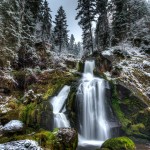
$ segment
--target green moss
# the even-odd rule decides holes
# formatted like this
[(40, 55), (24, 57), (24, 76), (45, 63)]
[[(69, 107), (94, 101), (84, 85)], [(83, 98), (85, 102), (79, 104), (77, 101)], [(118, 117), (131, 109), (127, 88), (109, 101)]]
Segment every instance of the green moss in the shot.
[(131, 125), (131, 130), (135, 133), (140, 133), (140, 130), (146, 129), (145, 128), (144, 124), (140, 123), (138, 124)]
[(39, 142), (38, 143), (43, 147), (48, 148), (53, 148), (56, 141), (56, 137), (55, 136), (52, 132), (46, 131), (45, 132), (44, 130), (40, 132), (35, 134), (34, 137), (35, 140)]
[(43, 99), (46, 100), (50, 97), (55, 95), (64, 85), (71, 85), (69, 84), (78, 78), (74, 75), (68, 72), (65, 72), (56, 70), (56, 71), (48, 73), (43, 74), (38, 78), (41, 78), (41, 81), (33, 84), (28, 87), (28, 89), (33, 89), (35, 93), (42, 93), (43, 95)]
[(121, 94), (117, 94), (122, 91), (118, 89), (118, 91), (117, 92), (116, 87), (112, 82), (113, 91), (112, 89), (113, 96), (112, 94), (112, 106), (115, 113), (122, 126), (122, 128), (121, 128), (124, 132), (125, 134), (129, 136), (142, 137), (144, 138), (149, 136), (150, 127), (150, 119), (149, 115), (146, 115), (148, 111), (141, 111), (146, 105), (141, 101), (137, 98), (131, 93), (125, 96), (127, 97), (120, 99), (119, 95)]
[(53, 150), (53, 148), (56, 142), (56, 137), (54, 133), (49, 131), (42, 130), (36, 133), (27, 134), (21, 135), (14, 135), (7, 137), (8, 136), (2, 137), (0, 139), (0, 143), (4, 143), (12, 141), (23, 140), (28, 139), (37, 141), (39, 144), (40, 145), (44, 148), (52, 149)]
[(72, 86), (71, 84), (71, 89), (67, 99), (67, 104), (66, 105), (68, 112), (69, 110), (69, 115), (70, 121), (73, 127), (75, 122), (76, 122), (76, 118), (77, 118), (75, 110), (76, 100), (77, 86), (78, 85), (74, 84)]
[(77, 67), (76, 67), (79, 72), (83, 72), (84, 70), (84, 63), (80, 61), (77, 63)]
[(135, 145), (133, 141), (127, 137), (117, 137), (119, 138), (115, 138), (109, 139), (103, 143), (102, 147), (100, 148), (107, 148), (113, 150), (135, 150)]
[(41, 117), (40, 116), (38, 109), (36, 108), (39, 106), (35, 103), (31, 103), (27, 105), (21, 105), (19, 108), (19, 119), (24, 122), (26, 126), (35, 128), (39, 128), (40, 120), (41, 119), (37, 117)]
[(120, 101), (117, 94), (116, 87), (115, 85), (113, 88), (112, 103), (113, 111), (114, 109), (116, 116), (117, 114), (117, 117), (121, 123), (122, 127), (123, 130), (128, 134), (130, 134), (130, 127), (129, 129), (131, 122), (129, 119), (128, 120), (122, 111), (120, 107)]

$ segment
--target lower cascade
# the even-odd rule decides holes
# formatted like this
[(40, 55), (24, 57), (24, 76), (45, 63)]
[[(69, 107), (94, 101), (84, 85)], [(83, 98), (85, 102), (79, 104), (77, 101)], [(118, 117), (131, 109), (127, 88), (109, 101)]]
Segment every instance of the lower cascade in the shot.
[(93, 72), (93, 71), (95, 67), (95, 62), (93, 61), (86, 61), (85, 64), (84, 73), (77, 91), (77, 104), (78, 112), (79, 132), (79, 142), (86, 142), (89, 144), (90, 142), (94, 144), (97, 142), (104, 141), (109, 138), (110, 138), (110, 129), (108, 121), (107, 121), (105, 105), (105, 89), (109, 87), (108, 83), (104, 80), (100, 78), (94, 77)]
[(70, 91), (70, 86), (64, 86), (57, 96), (53, 97), (50, 102), (52, 104), (53, 108), (54, 120), (54, 124), (53, 128), (59, 128), (66, 127), (70, 127), (70, 124), (65, 114), (66, 108), (65, 103), (67, 98)]

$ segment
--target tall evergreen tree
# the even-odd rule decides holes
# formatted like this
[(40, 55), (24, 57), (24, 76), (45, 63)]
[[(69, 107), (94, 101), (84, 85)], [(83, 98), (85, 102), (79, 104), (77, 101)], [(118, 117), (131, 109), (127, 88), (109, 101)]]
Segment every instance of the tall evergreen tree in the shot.
[(112, 28), (114, 36), (113, 44), (116, 44), (121, 41), (128, 37), (130, 35), (131, 25), (135, 23), (135, 21), (139, 20), (140, 19), (145, 15), (148, 15), (148, 9), (147, 2), (144, 0), (112, 0), (113, 6), (114, 4), (113, 17)]
[(87, 53), (93, 52), (94, 51), (93, 44), (92, 27), (92, 23), (94, 20), (95, 13), (95, 9), (96, 5), (95, 0), (78, 0), (78, 5), (76, 10), (78, 11), (76, 18), (77, 20), (80, 19), (79, 21), (79, 25), (80, 25), (83, 31), (82, 37), (83, 39), (84, 50), (85, 50), (89, 51)]
[(20, 34), (19, 36), (20, 30), (20, 19), (19, 6), (19, 2), (16, 0), (10, 0), (6, 1), (2, 0), (0, 3), (0, 56), (1, 62), (6, 63), (8, 60), (12, 62), (13, 60), (17, 58), (16, 56), (18, 48), (20, 45)]
[(43, 6), (43, 12), (41, 21), (42, 25), (41, 27), (42, 33), (42, 37), (43, 41), (49, 41), (51, 37), (51, 32), (52, 22), (52, 18), (50, 13), (51, 11), (48, 5), (48, 4), (47, 0), (45, 0)]
[(55, 45), (58, 46), (59, 46), (59, 52), (63, 51), (62, 50), (62, 48), (66, 48), (68, 45), (68, 32), (67, 27), (68, 27), (66, 18), (66, 14), (62, 6), (61, 6), (58, 11), (54, 22), (55, 24), (54, 30), (54, 34), (55, 38), (54, 36)]
[(36, 21), (41, 19), (42, 14), (41, 9), (42, 11), (43, 1), (44, 0), (25, 0), (27, 5), (28, 5), (29, 8), (33, 16), (34, 20), (35, 23)]
[(113, 14), (113, 18), (112, 27), (114, 37), (113, 40), (113, 44), (116, 44), (122, 40), (126, 38), (127, 28), (128, 30), (127, 19), (128, 21), (127, 16), (127, 1), (129, 0), (112, 0), (113, 3), (115, 7), (113, 8), (115, 9)]
[(34, 63), (35, 65), (36, 53), (34, 48), (35, 38), (35, 34), (34, 36), (35, 31), (36, 19), (35, 20), (34, 15), (32, 9), (31, 2), (30, 0), (23, 0), (20, 2), (21, 6), (22, 7), (20, 7), (22, 11), (21, 16), (21, 28), (22, 26), (21, 35), (21, 47), (19, 48), (18, 55), (18, 66), (22, 68), (22, 67), (33, 66)]
[(149, 14), (148, 6), (148, 2), (147, 2), (144, 0), (128, 0), (127, 4), (128, 10), (127, 14), (128, 13), (127, 17), (128, 15), (128, 21), (129, 25), (135, 22), (135, 21), (140, 19), (144, 16)]
[(95, 36), (96, 44), (98, 49), (102, 48), (103, 49), (107, 47), (108, 45), (109, 47), (109, 27), (107, 14), (108, 0), (97, 0), (96, 3), (97, 4), (96, 8), (96, 12), (98, 16), (98, 20), (96, 25)]
[(69, 49), (72, 53), (73, 52), (75, 41), (74, 35), (72, 33), (70, 38), (69, 45)]

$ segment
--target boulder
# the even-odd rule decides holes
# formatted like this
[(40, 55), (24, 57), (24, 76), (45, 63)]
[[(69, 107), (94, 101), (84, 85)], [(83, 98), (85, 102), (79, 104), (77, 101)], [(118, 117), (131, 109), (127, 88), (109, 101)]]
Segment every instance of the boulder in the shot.
[(76, 130), (69, 128), (61, 128), (57, 133), (56, 137), (58, 142), (60, 143), (59, 148), (61, 144), (61, 148), (63, 149), (72, 150), (76, 150), (78, 143), (78, 134)]
[(24, 126), (24, 125), (21, 121), (17, 120), (11, 120), (11, 121), (4, 125), (1, 129), (2, 133), (5, 134), (11, 133), (20, 132), (23, 130)]
[(21, 150), (32, 150), (30, 149), (35, 150), (42, 150), (42, 148), (38, 146), (38, 143), (34, 141), (30, 140), (21, 140), (19, 141), (14, 141), (2, 144), (0, 144), (0, 149), (3, 150), (10, 149), (15, 150), (19, 149), (18, 150), (20, 149)]
[(133, 141), (127, 137), (118, 137), (116, 138), (112, 138), (105, 141), (102, 145), (100, 150), (135, 150), (135, 145)]

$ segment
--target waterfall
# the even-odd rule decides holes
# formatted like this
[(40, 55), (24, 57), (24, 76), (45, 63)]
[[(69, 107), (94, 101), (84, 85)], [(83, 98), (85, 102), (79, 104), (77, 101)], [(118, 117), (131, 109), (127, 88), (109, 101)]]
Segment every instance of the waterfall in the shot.
[(110, 137), (109, 132), (110, 134), (110, 129), (109, 124), (107, 120), (106, 114), (105, 103), (105, 89), (108, 88), (108, 85), (105, 80), (100, 78), (94, 77), (93, 72), (93, 71), (95, 67), (95, 62), (93, 61), (86, 61), (85, 64), (84, 68), (84, 72), (83, 76), (81, 80), (81, 83), (78, 88), (77, 95), (78, 114), (79, 126), (80, 141), (88, 140), (86, 141), (90, 142), (88, 141), (94, 141), (93, 143), (97, 141), (104, 141)]
[(51, 103), (53, 107), (54, 121), (54, 128), (70, 127), (70, 124), (65, 114), (66, 108), (65, 103), (67, 98), (70, 91), (70, 86), (64, 86), (62, 90), (60, 91), (58, 95), (52, 98), (50, 102)]

